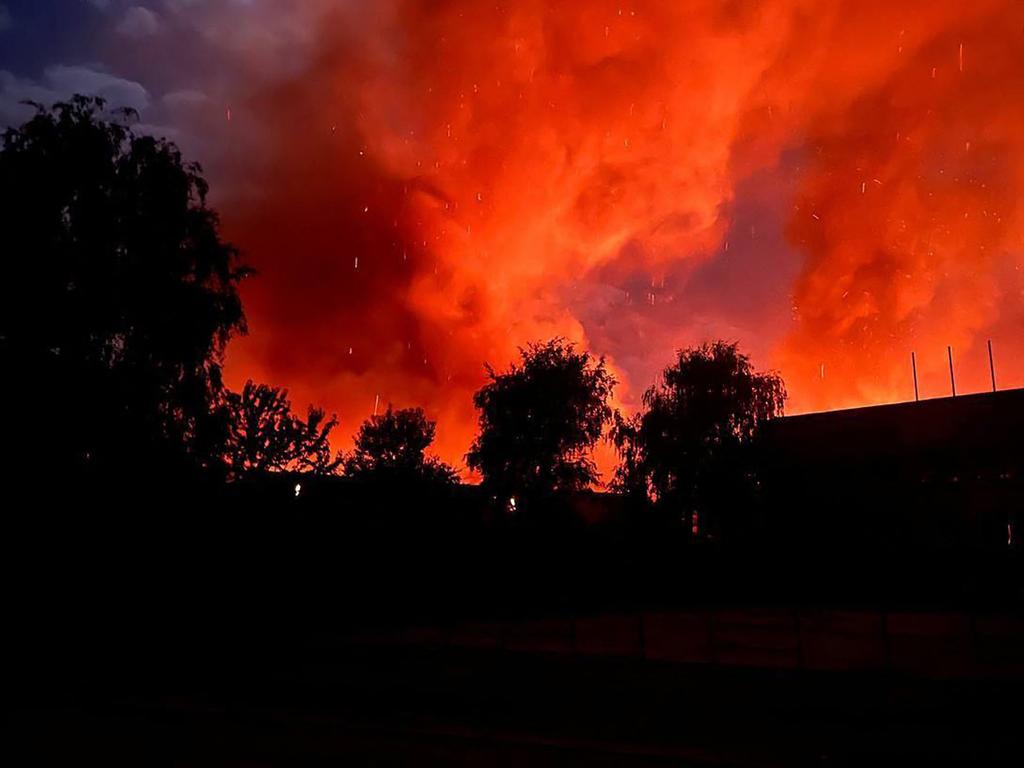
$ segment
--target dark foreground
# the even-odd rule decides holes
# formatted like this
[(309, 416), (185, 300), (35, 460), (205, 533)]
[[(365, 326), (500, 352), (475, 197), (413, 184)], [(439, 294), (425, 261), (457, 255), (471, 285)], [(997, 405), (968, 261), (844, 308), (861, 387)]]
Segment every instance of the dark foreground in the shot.
[(73, 681), (38, 679), (6, 723), (5, 748), (19, 755), (15, 764), (232, 765), (696, 765), (937, 765), (1020, 764), (1024, 743), (1020, 727), (1022, 708), (1019, 683), (989, 680), (931, 680), (896, 673), (810, 672), (677, 664), (641, 660), (422, 647), (348, 647), (328, 653), (295, 647), (284, 658), (238, 650), (203, 669), (178, 667), (176, 658), (146, 659), (136, 669), (82, 666)]
[(3, 764), (15, 765), (77, 764), (210, 766), (379, 765), (994, 765), (1024, 765), (1024, 647), (1018, 556), (889, 556), (848, 548), (809, 555), (770, 549), (739, 552), (682, 549), (675, 543), (596, 531), (458, 531), (432, 524), (413, 535), (395, 536), (394, 526), (358, 527), (340, 515), (201, 514), (176, 503), (173, 515), (104, 516), (82, 505), (71, 516), (36, 513), (30, 526), (8, 525), (4, 539), (5, 629)]

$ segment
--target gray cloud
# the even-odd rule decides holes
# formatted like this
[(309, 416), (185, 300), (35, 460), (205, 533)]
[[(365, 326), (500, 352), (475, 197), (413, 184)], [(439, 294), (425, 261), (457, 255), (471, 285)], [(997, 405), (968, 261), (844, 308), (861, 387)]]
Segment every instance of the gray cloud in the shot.
[(184, 89), (175, 91), (165, 94), (162, 100), (164, 105), (169, 109), (188, 108), (200, 107), (206, 105), (210, 100), (206, 93), (195, 89)]
[(21, 123), (33, 113), (33, 108), (22, 103), (28, 101), (49, 105), (77, 94), (103, 97), (111, 109), (130, 108), (142, 112), (150, 105), (149, 94), (140, 83), (117, 77), (101, 70), (84, 66), (54, 65), (46, 68), (40, 81), (27, 78), (20, 78), (8, 71), (0, 70), (0, 124), (12, 125)]
[(119, 34), (132, 38), (141, 38), (150, 37), (159, 33), (162, 26), (159, 15), (145, 7), (136, 5), (127, 9), (122, 19), (116, 28)]

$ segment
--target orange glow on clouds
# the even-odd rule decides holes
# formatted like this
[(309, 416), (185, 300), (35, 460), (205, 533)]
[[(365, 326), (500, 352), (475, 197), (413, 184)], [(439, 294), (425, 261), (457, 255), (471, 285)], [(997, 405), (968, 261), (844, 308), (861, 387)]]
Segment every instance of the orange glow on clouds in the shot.
[(470, 396), (484, 381), (483, 362), (506, 366), (520, 344), (561, 334), (608, 358), (620, 379), (620, 402), (629, 408), (676, 347), (716, 336), (737, 339), (759, 366), (779, 368), (790, 390), (792, 411), (912, 398), (908, 353), (916, 348), (925, 396), (947, 392), (946, 343), (957, 350), (959, 392), (987, 386), (986, 338), (994, 339), (1002, 384), (1024, 384), (1020, 261), (1023, 229), (1018, 204), (1024, 167), (1024, 9), (1019, 3), (790, 0), (786, 2), (406, 2), (299, 3), (314, 40), (294, 72), (276, 79), (256, 75), (234, 110), (231, 130), (244, 129), (257, 151), (231, 173), (235, 194), (223, 204), (228, 231), (262, 275), (244, 289), (252, 334), (231, 347), (228, 370), (231, 384), (250, 376), (290, 387), (297, 403), (317, 402), (339, 413), (346, 436), (381, 402), (423, 406), (437, 420), (440, 455), (459, 465), (476, 427)]

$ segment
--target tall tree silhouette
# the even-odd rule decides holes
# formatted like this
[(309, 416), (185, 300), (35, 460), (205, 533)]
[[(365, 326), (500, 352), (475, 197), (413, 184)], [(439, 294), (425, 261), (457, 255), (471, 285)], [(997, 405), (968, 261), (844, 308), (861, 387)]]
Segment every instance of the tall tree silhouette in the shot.
[(685, 521), (686, 526), (719, 533), (730, 524), (728, 511), (742, 512), (750, 506), (751, 477), (750, 446), (758, 428), (764, 421), (782, 414), (787, 392), (777, 373), (757, 373), (735, 344), (718, 341), (678, 352), (676, 362), (665, 369), (658, 384), (648, 389), (643, 396), (644, 410), (629, 420), (618, 416), (611, 435), (622, 459), (615, 481), (620, 489), (650, 496)]
[[(0, 206), (4, 278), (0, 283), (0, 356), (5, 401), (21, 404), (23, 413), (11, 427), (9, 441), (26, 440), (20, 448), (30, 463), (43, 456), (62, 467), (85, 466), (135, 473), (178, 466), (209, 465), (217, 460), (224, 429), (214, 405), (221, 378), (221, 355), (230, 335), (244, 331), (244, 319), (236, 285), (247, 273), (233, 247), (220, 239), (217, 214), (206, 205), (207, 184), (198, 165), (186, 163), (173, 143), (135, 134), (124, 123), (131, 116), (105, 117), (103, 100), (78, 97), (49, 109), (42, 108), (23, 126), (5, 131), (0, 158)], [(32, 435), (55, 436), (37, 446)]]
[(599, 478), (590, 452), (613, 415), (608, 402), (616, 382), (602, 359), (596, 360), (562, 338), (520, 349), (521, 362), (513, 364), (507, 372), (497, 373), (488, 366), (490, 382), (476, 393), (474, 401), (479, 411), (480, 432), (467, 457), (468, 465), (483, 474), (485, 484), (498, 493), (535, 495), (560, 490), (583, 489)]
[(446, 485), (455, 484), (458, 479), (455, 470), (435, 457), (426, 455), (426, 450), (434, 442), (436, 423), (428, 419), (421, 408), (393, 410), (390, 405), (385, 413), (373, 416), (362, 424), (356, 437), (354, 449), (345, 460), (345, 475), (364, 480), (410, 481)]
[(229, 428), (227, 462), (234, 477), (243, 477), (269, 472), (286, 470), (330, 474), (341, 464), (340, 458), (331, 458), (329, 436), (337, 422), (336, 417), (326, 418), (324, 410), (310, 407), (305, 421), (293, 414), (287, 391), (248, 380), (240, 393), (228, 392), (225, 398)]

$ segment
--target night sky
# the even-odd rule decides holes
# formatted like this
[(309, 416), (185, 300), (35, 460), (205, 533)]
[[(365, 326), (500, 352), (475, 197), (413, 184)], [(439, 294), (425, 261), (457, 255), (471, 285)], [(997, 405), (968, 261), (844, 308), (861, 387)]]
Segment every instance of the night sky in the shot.
[(32, 113), (20, 100), (51, 102), (81, 91), (139, 111), (138, 129), (173, 139), (205, 168), (226, 233), (260, 274), (243, 287), (250, 332), (227, 351), (228, 382), (236, 387), (249, 377), (289, 388), (298, 407), (314, 402), (338, 413), (346, 436), (380, 403), (423, 406), (439, 423), (439, 453), (459, 465), (476, 426), (470, 395), (484, 381), (484, 361), (504, 367), (521, 344), (561, 334), (608, 358), (620, 381), (617, 401), (628, 410), (677, 348), (717, 337), (738, 341), (757, 366), (779, 369), (788, 384), (791, 412), (913, 398), (909, 356), (915, 349), (925, 397), (948, 393), (947, 343), (953, 346), (960, 392), (988, 387), (987, 339), (992, 339), (1001, 386), (1024, 385), (1024, 283), (1019, 269), (1024, 243), (1024, 4), (1011, 0), (708, 2), (327, 0), (3, 0), (0, 4), (0, 124), (16, 124)]

